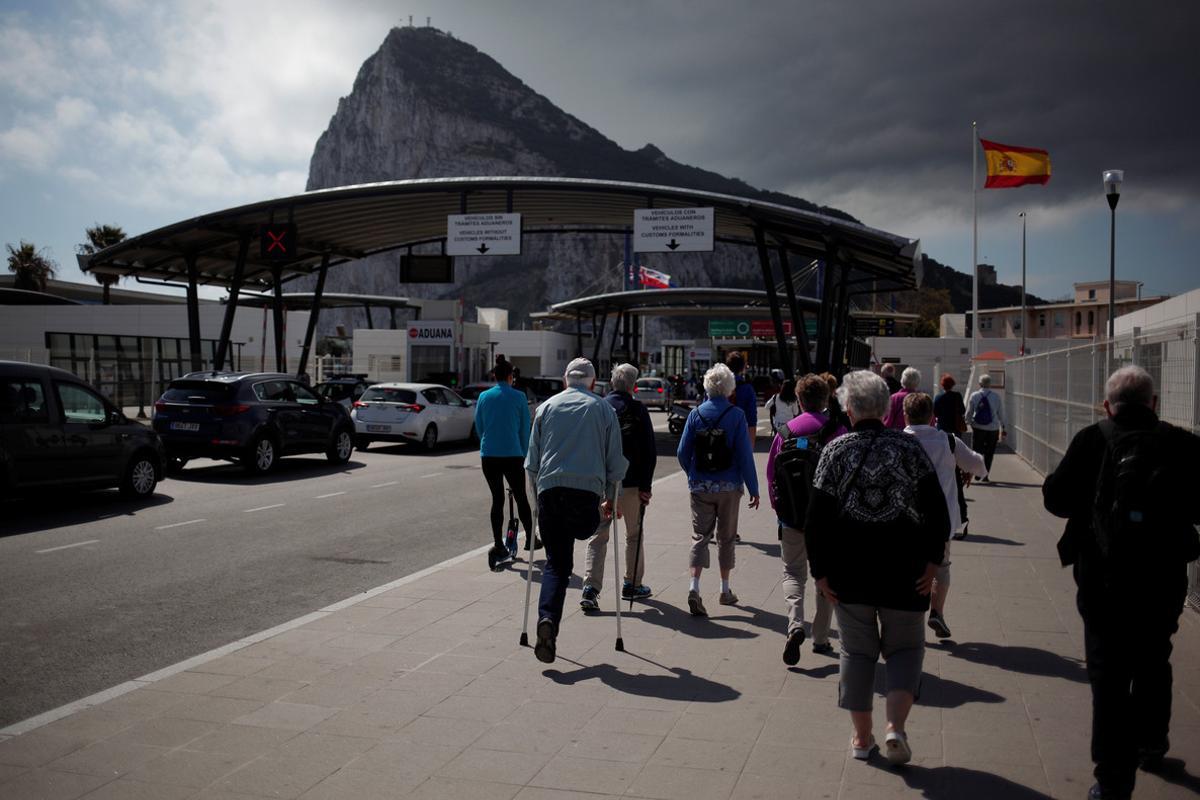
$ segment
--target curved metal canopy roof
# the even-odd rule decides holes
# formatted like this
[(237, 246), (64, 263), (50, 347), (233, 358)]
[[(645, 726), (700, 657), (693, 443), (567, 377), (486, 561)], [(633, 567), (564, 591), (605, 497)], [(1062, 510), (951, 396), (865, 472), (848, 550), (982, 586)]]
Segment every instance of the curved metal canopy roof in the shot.
[[(321, 308), (345, 308), (350, 307), (361, 308), (366, 306), (395, 309), (423, 309), (424, 301), (419, 298), (343, 293), (324, 292), (318, 297), (312, 292), (282, 293), (281, 302), (289, 308), (310, 308), (316, 299)], [(237, 305), (259, 308), (270, 307), (274, 302), (274, 295), (240, 292), (237, 298)], [(227, 302), (226, 298), (220, 302)]]
[[(788, 206), (710, 192), (620, 181), (525, 177), (466, 177), (395, 181), (326, 189), (237, 207), (185, 220), (123, 241), (90, 257), (88, 271), (186, 283), (186, 255), (194, 256), (200, 284), (227, 286), (232, 283), (241, 241), (248, 241), (245, 288), (274, 286), (274, 269), (278, 269), (280, 283), (315, 272), (327, 254), (331, 265), (375, 254), (445, 240), (448, 214), (521, 212), (524, 235), (573, 233), (620, 234), (633, 222), (634, 209), (652, 207), (715, 207), (715, 239), (722, 244), (754, 245), (756, 228), (763, 232), (766, 245), (810, 258), (834, 258), (891, 289), (913, 288), (919, 283), (920, 253), (919, 241)], [(261, 225), (290, 221), (297, 225), (298, 258), (280, 265), (261, 260), (255, 238)]]

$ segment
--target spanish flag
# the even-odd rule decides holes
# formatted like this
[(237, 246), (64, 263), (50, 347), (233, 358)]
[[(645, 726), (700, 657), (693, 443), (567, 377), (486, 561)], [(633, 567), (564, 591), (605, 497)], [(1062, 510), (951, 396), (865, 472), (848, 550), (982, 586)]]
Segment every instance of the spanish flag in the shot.
[(980, 139), (987, 162), (987, 178), (984, 188), (1007, 188), (1030, 184), (1047, 184), (1051, 175), (1051, 167), (1048, 151), (1043, 149), (1006, 145)]

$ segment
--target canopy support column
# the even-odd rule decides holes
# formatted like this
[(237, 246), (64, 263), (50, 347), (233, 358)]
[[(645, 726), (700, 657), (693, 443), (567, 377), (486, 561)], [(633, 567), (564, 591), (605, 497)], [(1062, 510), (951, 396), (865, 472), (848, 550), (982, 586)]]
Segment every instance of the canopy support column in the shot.
[(845, 371), (844, 357), (845, 349), (845, 341), (849, 334), (848, 288), (850, 269), (849, 264), (841, 264), (838, 287), (836, 326), (832, 344), (832, 348), (830, 356), (830, 371), (840, 379)]
[(222, 371), (229, 353), (230, 339), (234, 320), (238, 306), (238, 300), (244, 277), (245, 264), (248, 253), (250, 242), (250, 234), (244, 234), (239, 241), (239, 248), (231, 283), (229, 289), (229, 296), (225, 311), (215, 359), (213, 366), (214, 371)]
[(599, 316), (599, 325), (598, 329), (594, 316), (593, 321), (593, 349), (592, 360), (594, 367), (598, 362), (599, 356), (607, 321), (607, 315), (603, 314)]
[(365, 303), (363, 307), (365, 311), (368, 329), (374, 329), (373, 319), (371, 312), (371, 306)]
[(799, 356), (800, 374), (806, 374), (812, 372), (812, 364), (809, 352), (809, 343), (803, 314), (799, 307), (798, 303), (786, 248), (781, 246), (777, 251), (780, 266), (783, 276), (794, 334)]
[(201, 347), (201, 338), (199, 314), (197, 255), (193, 252), (189, 252), (184, 255), (187, 272), (187, 288), (186, 301), (187, 309), (191, 370), (198, 372), (203, 368), (203, 357)]
[(282, 268), (277, 266), (272, 269), (273, 283), (273, 298), (272, 302), (274, 338), (275, 344), (276, 370), (281, 373), (286, 372), (285, 341), (285, 322), (284, 317), (285, 311), (282, 296), (282, 285), (281, 278)]
[(769, 252), (766, 245), (764, 230), (759, 226), (755, 226), (755, 239), (773, 323), (775, 331), (780, 361), (780, 368), (786, 373), (792, 372), (792, 365), (780, 308), (771, 269)]
[(581, 313), (577, 311), (575, 315), (576, 327), (576, 357), (583, 357), (583, 343), (582, 322)]
[(396, 308), (393, 306), (389, 307), (390, 317), (390, 328), (396, 331), (397, 327)]
[[(303, 345), (297, 370), (297, 376), (304, 374), (306, 370), (313, 340), (319, 317), (328, 266), (330, 258), (329, 253), (325, 253), (322, 259), (315, 288)], [(394, 309), (393, 312), (393, 328), (394, 326)]]

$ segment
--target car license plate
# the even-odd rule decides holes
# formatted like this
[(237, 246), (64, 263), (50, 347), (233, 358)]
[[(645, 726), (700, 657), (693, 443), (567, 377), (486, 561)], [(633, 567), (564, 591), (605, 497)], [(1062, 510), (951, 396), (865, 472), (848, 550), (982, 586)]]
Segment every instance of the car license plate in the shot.
[(199, 423), (183, 422), (173, 422), (170, 426), (171, 430), (181, 431), (198, 432), (200, 428)]
[(391, 425), (366, 425), (366, 431), (373, 433), (387, 433), (391, 432)]

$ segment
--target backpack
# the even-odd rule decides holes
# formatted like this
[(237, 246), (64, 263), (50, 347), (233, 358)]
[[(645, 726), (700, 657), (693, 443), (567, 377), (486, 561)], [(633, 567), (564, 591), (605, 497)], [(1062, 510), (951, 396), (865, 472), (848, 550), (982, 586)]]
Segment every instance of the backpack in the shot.
[(1126, 568), (1130, 565), (1162, 563), (1180, 556), (1186, 544), (1175, 533), (1190, 527), (1182, 524), (1170, 510), (1187, 501), (1175, 486), (1175, 477), (1168, 460), (1169, 448), (1165, 426), (1161, 423), (1151, 430), (1121, 430), (1109, 419), (1098, 423), (1106, 442), (1095, 493), (1092, 518), (1094, 535), (1101, 554), (1111, 565)]
[(992, 423), (993, 419), (993, 415), (987, 391), (983, 391), (977, 404), (974, 416), (974, 422), (980, 425), (988, 425)]
[[(695, 431), (695, 458), (697, 470), (701, 472), (714, 473), (728, 470), (733, 464), (733, 451), (726, 438), (725, 431), (720, 426), (721, 419), (735, 406), (729, 405), (708, 427)], [(697, 409), (696, 414), (700, 421), (705, 422)]]
[(634, 404), (635, 400), (627, 400), (621, 411), (617, 413), (617, 417), (621, 436), (623, 454), (628, 458), (632, 454), (637, 452), (640, 415), (639, 410)]
[(776, 513), (789, 528), (803, 529), (813, 485), (813, 478), (823, 446), (827, 444), (839, 426), (838, 419), (831, 417), (814, 435), (799, 437), (791, 434), (784, 440), (774, 462), (774, 480), (772, 488), (776, 499)]

